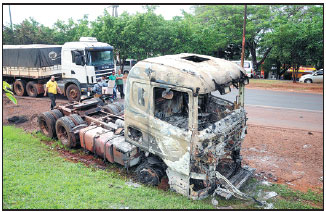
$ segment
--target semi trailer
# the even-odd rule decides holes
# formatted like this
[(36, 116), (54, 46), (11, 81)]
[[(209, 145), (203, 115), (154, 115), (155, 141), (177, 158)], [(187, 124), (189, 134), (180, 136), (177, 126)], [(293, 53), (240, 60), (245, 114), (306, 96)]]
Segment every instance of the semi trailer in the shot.
[[(254, 172), (253, 168), (242, 165), (241, 146), (247, 132), (246, 123), (247, 119), (244, 107), (244, 86), (250, 82), (243, 68), (232, 62), (204, 55), (183, 53), (176, 55), (171, 55), (149, 58), (139, 62), (131, 69), (126, 82), (126, 93), (124, 104), (119, 103), (107, 104), (100, 99), (93, 98), (58, 106), (54, 110), (43, 113), (39, 115), (38, 121), (41, 132), (50, 137), (57, 137), (65, 146), (74, 148), (81, 147), (111, 163), (117, 163), (128, 168), (134, 168), (140, 182), (154, 186), (158, 185), (165, 175), (168, 179), (170, 189), (193, 199), (201, 199), (211, 195), (219, 195), (229, 199), (232, 195), (245, 199), (251, 198), (239, 190)], [(220, 98), (230, 92), (232, 86), (240, 91), (233, 102)], [(213, 96), (213, 91), (219, 91), (221, 97)]]
[(90, 96), (91, 87), (100, 80), (101, 76), (109, 76), (115, 68), (113, 53), (113, 47), (106, 43), (98, 42), (96, 38), (88, 37), (81, 37), (78, 42), (68, 42), (63, 45), (46, 45), (42, 44), (20, 45), (3, 45), (3, 79), (13, 85), (13, 89), (16, 95), (21, 96), (26, 95), (34, 97), (40, 94), (44, 93), (44, 86), (52, 75), (56, 77), (58, 85), (69, 101), (79, 101), (83, 95)]

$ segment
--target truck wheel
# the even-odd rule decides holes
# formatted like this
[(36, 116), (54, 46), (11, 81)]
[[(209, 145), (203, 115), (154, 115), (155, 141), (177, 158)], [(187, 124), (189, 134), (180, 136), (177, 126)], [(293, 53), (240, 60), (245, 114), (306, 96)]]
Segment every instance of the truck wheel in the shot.
[(71, 148), (76, 146), (76, 138), (74, 134), (72, 133), (71, 132), (72, 128), (76, 126), (75, 125), (72, 120), (65, 116), (57, 120), (56, 125), (56, 131), (58, 139), (60, 140), (63, 145), (68, 147)]
[(120, 113), (119, 109), (117, 105), (109, 104), (105, 106), (103, 106), (103, 110), (106, 112), (116, 115), (118, 115)]
[(35, 97), (38, 95), (37, 89), (36, 82), (32, 81), (29, 81), (26, 86), (26, 89), (28, 96)]
[(63, 114), (57, 109), (55, 109), (48, 112), (52, 113), (53, 117), (54, 115), (55, 120), (57, 120), (62, 117), (63, 117)]
[(73, 114), (68, 117), (73, 121), (76, 126), (81, 124), (85, 124), (86, 123), (80, 116), (76, 114)]
[(73, 84), (72, 84), (68, 86), (66, 90), (66, 94), (68, 99), (70, 102), (75, 101), (79, 101), (80, 99), (81, 94), (79, 89), (77, 85)]
[(14, 83), (14, 91), (16, 95), (21, 96), (26, 95), (26, 85), (25, 81), (21, 80), (16, 80)]
[(124, 110), (124, 104), (120, 102), (114, 102), (113, 105), (116, 105), (118, 107), (119, 111), (120, 112)]
[(54, 138), (56, 133), (55, 132), (55, 117), (49, 112), (45, 112), (41, 114), (40, 114), (38, 118), (38, 122), (40, 130), (45, 136), (52, 138)]
[(159, 169), (154, 168), (156, 167), (149, 166), (151, 165), (147, 162), (145, 162), (143, 163), (137, 167), (136, 172), (138, 179), (141, 183), (148, 185), (155, 186), (159, 185), (160, 181), (161, 174)]

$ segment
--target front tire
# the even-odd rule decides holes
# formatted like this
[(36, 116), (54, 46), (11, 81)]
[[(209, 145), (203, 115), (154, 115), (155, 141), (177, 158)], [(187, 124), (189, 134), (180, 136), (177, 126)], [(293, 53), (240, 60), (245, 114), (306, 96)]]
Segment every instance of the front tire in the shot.
[(312, 83), (312, 80), (311, 79), (307, 79), (303, 82), (308, 83)]
[(75, 101), (79, 101), (80, 99), (81, 94), (80, 90), (77, 85), (73, 84), (71, 84), (67, 87), (66, 91), (66, 95), (69, 101), (71, 102)]

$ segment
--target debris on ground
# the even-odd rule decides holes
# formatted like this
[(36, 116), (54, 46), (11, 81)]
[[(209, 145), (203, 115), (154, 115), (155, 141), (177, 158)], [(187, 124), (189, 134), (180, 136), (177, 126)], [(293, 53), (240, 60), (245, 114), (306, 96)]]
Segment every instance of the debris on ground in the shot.
[(261, 181), (261, 184), (267, 186), (271, 186), (273, 184), (271, 182), (265, 181)]
[(264, 207), (264, 209), (273, 209), (273, 203), (266, 203)]
[(311, 145), (307, 144), (302, 146), (304, 147), (302, 148), (306, 149), (311, 147)]
[(137, 183), (135, 183), (131, 181), (127, 182), (124, 184), (127, 185), (130, 187), (137, 188), (141, 187), (141, 185)]
[(322, 182), (323, 182), (323, 176), (318, 179)]
[(217, 208), (219, 202), (214, 198), (212, 198), (211, 202), (214, 207)]
[(309, 135), (313, 135), (313, 133), (309, 131), (308, 133)]
[(14, 116), (9, 118), (8, 117), (8, 122), (11, 123), (16, 124), (23, 123), (29, 120), (28, 119), (26, 116)]
[(274, 197), (278, 195), (276, 192), (272, 191), (270, 192), (266, 192), (266, 195), (264, 197), (265, 200), (267, 200)]
[(231, 206), (225, 206), (227, 207), (222, 206), (221, 207), (217, 207), (217, 209), (222, 210), (233, 210), (233, 207)]

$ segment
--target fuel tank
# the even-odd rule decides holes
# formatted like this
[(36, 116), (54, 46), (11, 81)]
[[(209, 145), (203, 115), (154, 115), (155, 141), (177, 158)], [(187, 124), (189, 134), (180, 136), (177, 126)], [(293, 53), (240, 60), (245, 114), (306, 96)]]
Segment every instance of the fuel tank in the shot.
[(88, 127), (81, 129), (79, 133), (81, 147), (87, 150), (92, 152), (97, 155), (112, 163), (117, 163), (122, 165), (126, 167), (131, 167), (137, 164), (140, 160), (140, 155), (138, 147), (127, 142), (125, 140), (124, 136), (119, 135), (115, 135), (112, 131), (96, 126), (88, 126)]

